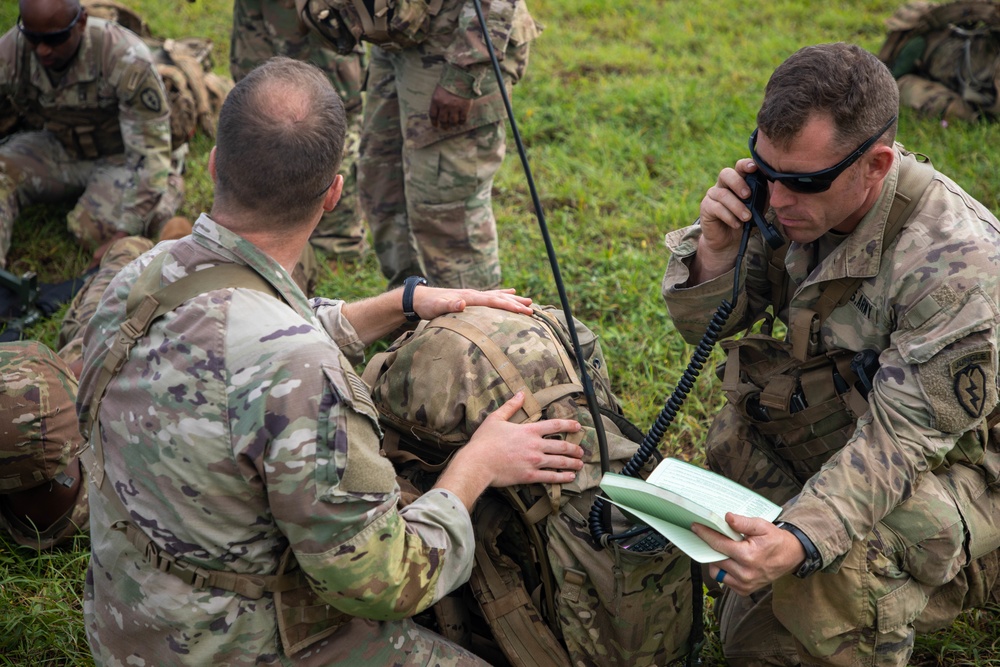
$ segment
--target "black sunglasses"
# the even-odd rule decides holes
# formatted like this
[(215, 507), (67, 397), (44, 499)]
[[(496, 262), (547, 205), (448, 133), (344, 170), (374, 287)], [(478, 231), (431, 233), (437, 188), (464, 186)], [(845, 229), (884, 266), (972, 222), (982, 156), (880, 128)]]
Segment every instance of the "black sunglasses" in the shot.
[(783, 173), (775, 170), (764, 162), (758, 155), (755, 150), (759, 128), (755, 129), (749, 137), (749, 148), (750, 154), (759, 171), (768, 181), (779, 182), (790, 190), (802, 194), (814, 194), (824, 192), (829, 189), (836, 178), (862, 156), (898, 119), (895, 115), (879, 130), (849, 155), (837, 164), (829, 168), (809, 173)]
[(28, 42), (34, 45), (41, 43), (51, 47), (56, 47), (64, 43), (70, 38), (72, 30), (77, 24), (83, 13), (83, 9), (81, 6), (76, 16), (66, 28), (56, 31), (41, 33), (27, 30), (24, 26), (20, 15), (17, 20), (17, 27), (20, 32)]

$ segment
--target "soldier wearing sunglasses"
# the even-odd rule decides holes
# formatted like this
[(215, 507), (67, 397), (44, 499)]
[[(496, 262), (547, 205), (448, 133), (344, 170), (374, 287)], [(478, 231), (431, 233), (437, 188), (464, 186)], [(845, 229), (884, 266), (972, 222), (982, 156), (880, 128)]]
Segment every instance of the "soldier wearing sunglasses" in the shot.
[(172, 157), (166, 92), (148, 50), (139, 37), (116, 24), (90, 17), (78, 0), (20, 0), (18, 24), (0, 38), (0, 267), (5, 265), (15, 221), (26, 203), (68, 200), (76, 202), (67, 217), (68, 228), (94, 255), (95, 264), (111, 241), (127, 235), (155, 236), (161, 224), (171, 217), (182, 199), (183, 184), (178, 169), (180, 155)]
[[(776, 524), (729, 514), (726, 521), (746, 538), (738, 542), (698, 525), (695, 532), (728, 558), (705, 567), (723, 595), (715, 607), (729, 665), (907, 665), (916, 633), (947, 627), (962, 610), (1000, 601), (998, 584), (1000, 440), (997, 382), (1000, 341), (1000, 221), (961, 187), (896, 143), (899, 90), (889, 70), (873, 55), (856, 46), (840, 43), (801, 48), (775, 70), (766, 88), (747, 156), (721, 172), (702, 200), (696, 224), (666, 235), (670, 256), (662, 292), (675, 325), (687, 341), (697, 344), (723, 299), (734, 308), (718, 335), (732, 336), (763, 320), (761, 334), (730, 341), (722, 385), (728, 400), (708, 431), (705, 454), (709, 467), (784, 506)], [(742, 253), (751, 181), (762, 177), (767, 191), (765, 214), (786, 240), (779, 250), (764, 244), (755, 233)], [(785, 324), (786, 336), (771, 337), (773, 318)]]

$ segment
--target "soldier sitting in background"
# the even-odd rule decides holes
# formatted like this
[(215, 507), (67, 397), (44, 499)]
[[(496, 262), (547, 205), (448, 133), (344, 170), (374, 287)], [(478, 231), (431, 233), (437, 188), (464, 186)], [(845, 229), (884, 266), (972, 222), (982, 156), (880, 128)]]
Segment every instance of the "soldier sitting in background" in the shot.
[(19, 24), (0, 38), (0, 206), (0, 266), (5, 266), (15, 220), (24, 204), (78, 198), (67, 219), (69, 229), (86, 247), (95, 251), (95, 264), (111, 240), (129, 235), (156, 236), (161, 225), (171, 217), (182, 199), (183, 182), (171, 159), (169, 111), (164, 88), (147, 48), (137, 36), (113, 23), (89, 17), (78, 0), (21, 0)]

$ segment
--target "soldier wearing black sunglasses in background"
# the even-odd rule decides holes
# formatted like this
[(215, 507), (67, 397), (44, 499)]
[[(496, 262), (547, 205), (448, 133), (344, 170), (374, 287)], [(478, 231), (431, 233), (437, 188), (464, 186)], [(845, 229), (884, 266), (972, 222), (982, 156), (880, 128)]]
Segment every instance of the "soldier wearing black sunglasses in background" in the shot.
[(129, 235), (155, 236), (160, 226), (171, 217), (182, 199), (183, 186), (177, 162), (172, 162), (168, 105), (165, 90), (148, 50), (139, 37), (116, 24), (90, 17), (78, 0), (21, 0), (18, 24), (0, 38), (0, 267), (5, 265), (14, 223), (23, 205), (36, 202), (71, 199), (77, 202), (67, 217), (68, 229), (95, 254), (95, 264), (110, 241)]
[[(708, 575), (725, 588), (717, 607), (724, 650), (730, 665), (906, 665), (916, 633), (944, 627), (962, 610), (998, 601), (1000, 456), (997, 382), (1000, 335), (1000, 221), (946, 176), (921, 163), (895, 142), (899, 92), (890, 72), (873, 54), (843, 42), (804, 48), (787, 59), (771, 76), (750, 142), (750, 156), (723, 170), (702, 201), (698, 222), (665, 237), (671, 253), (662, 291), (675, 325), (688, 342), (697, 343), (721, 301), (739, 295), (722, 337), (734, 335), (764, 318), (764, 333), (724, 344), (730, 353), (721, 376), (728, 401), (708, 432), (706, 457), (711, 468), (784, 505), (777, 524), (729, 514), (726, 521), (746, 538), (738, 543), (699, 525), (694, 531), (729, 558), (707, 566)], [(751, 214), (742, 200), (751, 194), (746, 179), (758, 171), (768, 181), (768, 219), (777, 224), (788, 243), (775, 252), (754, 235), (737, 270), (741, 233)], [(771, 339), (768, 309), (788, 327), (784, 340)]]

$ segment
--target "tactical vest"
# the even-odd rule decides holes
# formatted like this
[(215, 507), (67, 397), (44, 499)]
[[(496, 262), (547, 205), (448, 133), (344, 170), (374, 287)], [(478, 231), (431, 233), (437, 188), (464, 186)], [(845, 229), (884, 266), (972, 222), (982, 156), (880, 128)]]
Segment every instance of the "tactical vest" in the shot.
[[(176, 577), (195, 588), (226, 590), (250, 599), (260, 599), (267, 594), (273, 594), (280, 639), (286, 654), (293, 655), (336, 632), (350, 618), (322, 601), (309, 585), (290, 547), (281, 556), (277, 570), (273, 575), (253, 575), (209, 569), (192, 564), (167, 552), (154, 542), (133, 521), (121, 520), (112, 524), (111, 529), (122, 532), (152, 568)], [(280, 300), (281, 296), (265, 279), (247, 265), (225, 264), (198, 271), (158, 290), (162, 264), (169, 253), (159, 254), (141, 274), (131, 290), (127, 302), (126, 319), (122, 324), (102, 367), (89, 407), (90, 443), (80, 456), (91, 477), (93, 485), (119, 514), (129, 517), (129, 512), (118, 496), (105, 481), (103, 441), (98, 420), (100, 405), (108, 385), (124, 365), (134, 344), (146, 335), (153, 322), (191, 298), (214, 290), (235, 287), (257, 290)]]
[[(14, 79), (19, 82), (17, 93), (11, 101), (14, 111), (20, 116), (23, 130), (47, 130), (57, 138), (69, 155), (79, 160), (94, 160), (101, 157), (124, 153), (124, 146), (119, 123), (119, 109), (116, 101), (109, 105), (85, 107), (73, 106), (43, 106), (39, 101), (39, 90), (31, 85), (27, 75), (29, 58), (32, 52), (32, 46), (18, 32), (17, 37), (17, 51)], [(141, 72), (133, 67), (122, 74), (123, 86), (133, 94), (141, 82)], [(88, 31), (95, 54), (103, 54), (104, 30)], [(97, 80), (104, 78), (104, 70), (98, 69)], [(103, 68), (103, 60), (98, 58), (99, 65)]]
[[(569, 331), (561, 312), (535, 307), (531, 316), (472, 306), (425, 322), (370, 361), (364, 372), (385, 433), (382, 447), (400, 475), (410, 480), (418, 493), (429, 488), (454, 453), (463, 446), (490, 412), (521, 390), (525, 403), (511, 421), (519, 423), (549, 418), (576, 418), (585, 428), (567, 438), (585, 448), (584, 467), (572, 483), (557, 485), (530, 484), (489, 490), (477, 501), (472, 516), (476, 545), (471, 581), (434, 606), (429, 626), (458, 644), (480, 653), (483, 646), (495, 646), (514, 667), (568, 667), (572, 665), (665, 665), (690, 650), (693, 591), (690, 560), (672, 545), (664, 550), (636, 553), (615, 542), (603, 549), (594, 546), (586, 523), (602, 473), (595, 430), (572, 355)], [(618, 472), (634, 453), (643, 435), (625, 419), (611, 388), (603, 353), (593, 331), (575, 323), (606, 431), (611, 469)], [(624, 533), (632, 524), (614, 510), (612, 533)], [(700, 601), (703, 589), (699, 580), (696, 593)]]
[(397, 51), (415, 46), (426, 39), (432, 18), (441, 11), (444, 0), (296, 0), (297, 11), (307, 24), (315, 28), (343, 54), (351, 53), (358, 42), (367, 41), (390, 51)]
[[(834, 309), (846, 304), (862, 282), (862, 278), (843, 278), (827, 283), (814, 308), (797, 310), (783, 341), (772, 338), (769, 323), (763, 333), (746, 335), (739, 339), (724, 341), (721, 345), (727, 353), (727, 359), (717, 372), (727, 399), (739, 413), (773, 444), (774, 452), (787, 464), (799, 482), (804, 483), (837, 451), (844, 447), (854, 432), (858, 419), (868, 411), (867, 392), (877, 366), (877, 351), (856, 352), (847, 350), (820, 351), (820, 334), (823, 323)], [(919, 162), (913, 154), (903, 153), (895, 196), (888, 217), (882, 244), (883, 252), (889, 247), (909, 218), (934, 174), (930, 162)], [(783, 264), (787, 244), (772, 255), (768, 268), (768, 279), (771, 284), (772, 308), (775, 313), (785, 304), (789, 284)]]
[(889, 66), (898, 82), (901, 103), (930, 116), (975, 120), (981, 117), (996, 117), (1000, 112), (1000, 3), (992, 0), (963, 0), (939, 5), (921, 1), (908, 3), (899, 9), (885, 23), (890, 32), (879, 52), (879, 58)]

